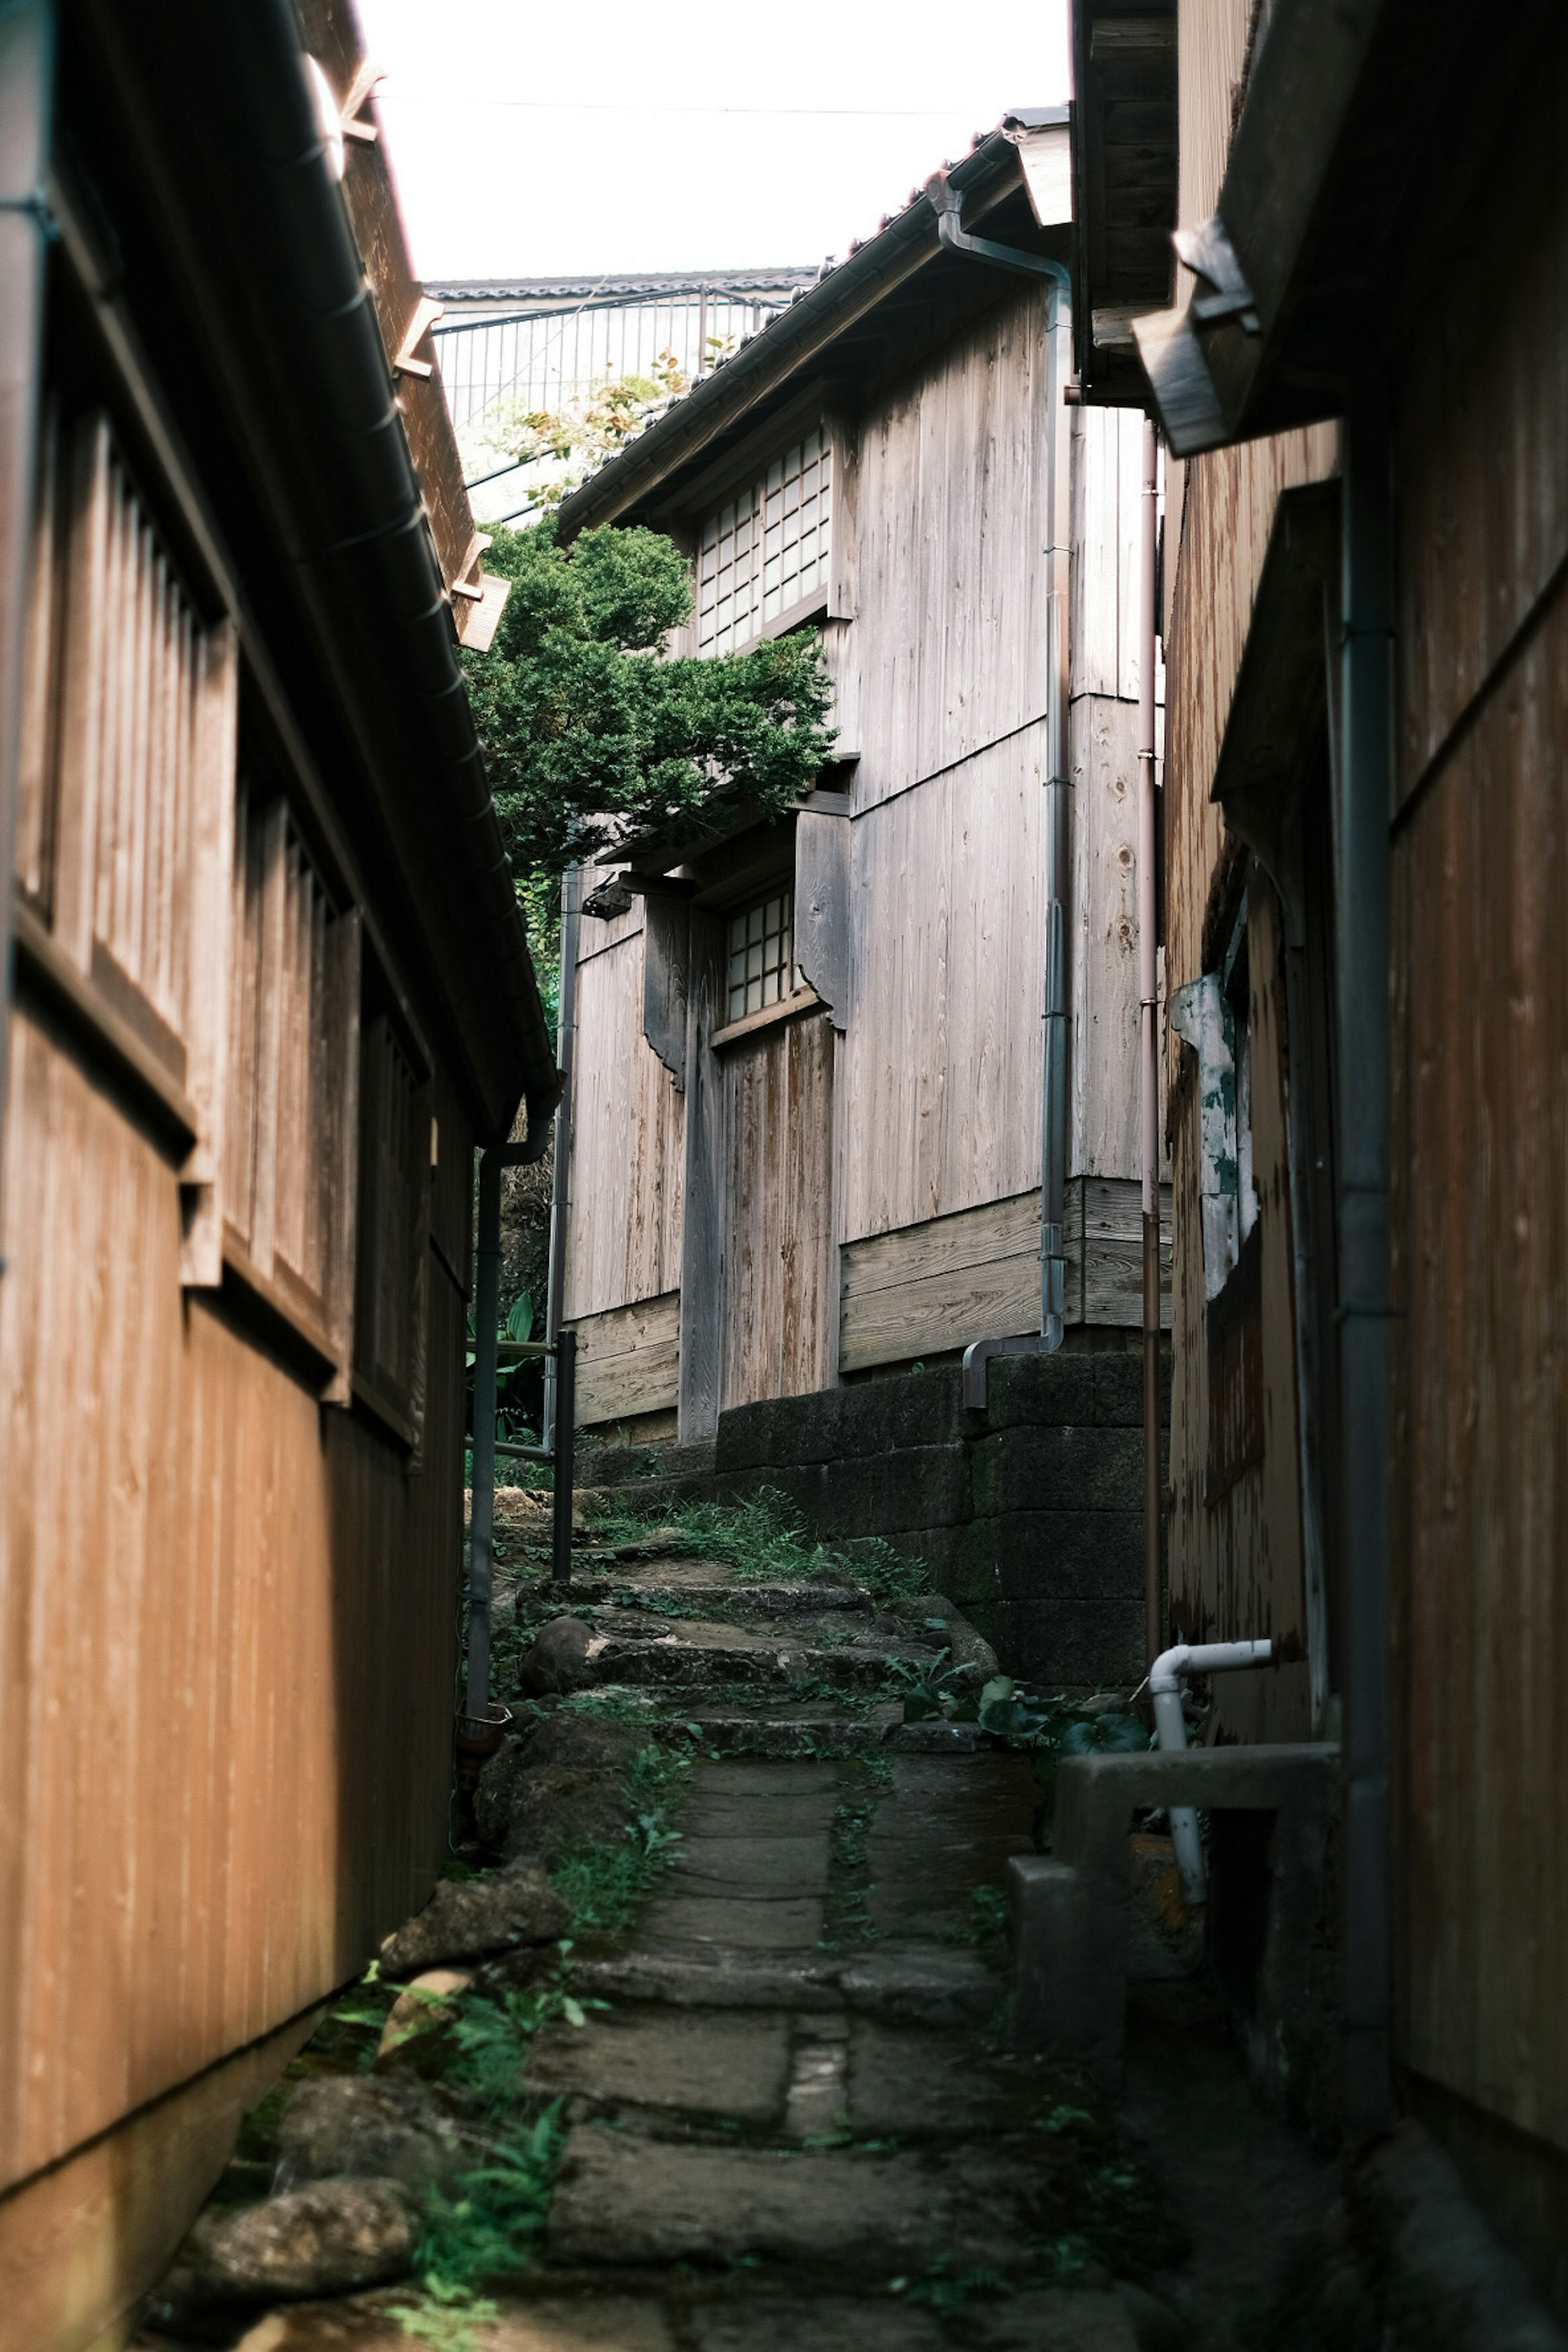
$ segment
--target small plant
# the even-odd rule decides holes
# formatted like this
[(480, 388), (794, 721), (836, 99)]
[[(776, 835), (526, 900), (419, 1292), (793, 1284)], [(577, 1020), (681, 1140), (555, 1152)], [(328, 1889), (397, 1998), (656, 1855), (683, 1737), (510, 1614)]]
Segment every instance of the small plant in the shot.
[(878, 1538), (857, 1538), (836, 1544), (811, 1539), (801, 1514), (781, 1491), (766, 1486), (739, 1504), (691, 1503), (650, 1514), (619, 1499), (605, 1504), (592, 1522), (596, 1539), (608, 1546), (644, 1542), (654, 1530), (678, 1529), (694, 1553), (723, 1566), (737, 1582), (832, 1580), (857, 1584), (877, 1601), (910, 1599), (930, 1589), (925, 1567)]
[(633, 1756), (624, 1778), (638, 1811), (621, 1842), (585, 1844), (568, 1851), (551, 1870), (552, 1881), (571, 1906), (579, 1929), (614, 1937), (625, 1932), (680, 1842), (680, 1832), (670, 1826), (670, 1817), (689, 1777), (691, 1766), (688, 1756), (650, 1744)]

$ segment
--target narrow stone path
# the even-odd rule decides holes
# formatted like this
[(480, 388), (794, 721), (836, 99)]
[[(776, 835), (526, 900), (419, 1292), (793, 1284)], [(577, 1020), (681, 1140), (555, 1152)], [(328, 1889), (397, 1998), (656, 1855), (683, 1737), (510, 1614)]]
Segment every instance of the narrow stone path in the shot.
[[(994, 1663), (971, 1628), (930, 1596), (887, 1610), (852, 1587), (739, 1583), (708, 1563), (664, 1558), (594, 1564), (573, 1593), (575, 1631), (554, 1626), (517, 1661), (529, 1687), (555, 1675), (579, 1693), (539, 1701), (545, 1724), (568, 1721), (584, 1689), (612, 1695), (617, 1717), (697, 1753), (668, 1864), (628, 1937), (574, 1947), (568, 1981), (583, 2021), (556, 2017), (530, 2043), (521, 2097), (531, 2111), (554, 2106), (564, 2137), (537, 2260), (483, 2311), (399, 2315), (397, 2287), (249, 2314), (224, 2340), (251, 2352), (393, 2352), (411, 2338), (463, 2352), (1160, 2352), (1199, 2324), (1206, 2352), (1225, 2352), (1268, 2302), (1285, 2254), (1332, 2200), (1333, 2181), (1251, 2104), (1222, 2026), (1185, 1981), (1147, 1989), (1189, 2004), (1153, 2024), (1135, 2038), (1129, 2098), (1121, 2112), (1071, 2063), (1008, 2050), (1000, 1895), (1009, 1853), (1035, 1850), (1042, 1793), (1034, 1761), (939, 1715), (908, 1723), (900, 1690), (978, 1687)], [(478, 1809), (495, 1843), (526, 1854), (549, 1814), (540, 1736), (486, 1779)], [(1184, 2137), (1220, 2115), (1242, 2161), (1210, 2155), (1197, 2208)], [(524, 1587), (519, 1612), (527, 1636), (550, 1609), (550, 1595)], [(146, 2347), (197, 2339), (146, 2334)]]

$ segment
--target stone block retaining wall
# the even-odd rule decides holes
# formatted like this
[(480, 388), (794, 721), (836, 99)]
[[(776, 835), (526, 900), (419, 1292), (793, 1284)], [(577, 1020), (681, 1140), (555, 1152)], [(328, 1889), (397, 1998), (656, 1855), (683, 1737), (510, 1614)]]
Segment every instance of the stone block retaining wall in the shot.
[(608, 1449), (582, 1478), (644, 1484), (649, 1502), (708, 1496), (736, 1501), (771, 1486), (793, 1501), (817, 1537), (840, 1539), (877, 1536), (927, 1560), (935, 1588), (956, 1601), (995, 1647), (1006, 1671), (1048, 1685), (1104, 1686), (1136, 1683), (1143, 1673), (1142, 1361), (1134, 1354), (994, 1359), (985, 1412), (964, 1410), (957, 1366), (743, 1406), (722, 1414), (712, 1457)]

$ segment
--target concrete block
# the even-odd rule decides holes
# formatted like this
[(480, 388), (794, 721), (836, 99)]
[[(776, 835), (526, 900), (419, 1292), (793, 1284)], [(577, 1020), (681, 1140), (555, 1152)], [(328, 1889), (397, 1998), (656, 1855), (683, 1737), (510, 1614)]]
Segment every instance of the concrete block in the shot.
[(951, 1365), (932, 1371), (859, 1382), (833, 1393), (837, 1410), (837, 1450), (847, 1455), (872, 1455), (911, 1448), (958, 1444), (966, 1433), (959, 1367)]
[(1084, 1425), (1030, 1428), (1018, 1425), (977, 1440), (971, 1447), (973, 1507), (975, 1517), (992, 1517), (1016, 1511), (1141, 1510), (1142, 1496), (1142, 1443), (1141, 1431)]
[(987, 1379), (987, 1409), (983, 1423), (978, 1415), (968, 1416), (972, 1427), (995, 1432), (1021, 1425), (1043, 1427), (1093, 1423), (1095, 1358), (1058, 1354), (1047, 1356), (997, 1357), (989, 1360)]
[(1334, 1746), (1305, 1744), (1065, 1757), (1058, 1771), (1053, 1865), (1047, 1875), (1014, 1862), (1014, 2032), (1026, 2046), (1068, 2038), (1112, 2085), (1120, 2081), (1124, 2040), (1129, 1901), (1127, 1836), (1133, 1809), (1189, 1805), (1212, 1814), (1251, 1811), (1274, 1816), (1269, 1848), (1270, 1889), (1266, 1936), (1249, 2042), (1260, 2050), (1289, 2037), (1297, 2011), (1316, 2002), (1313, 1939), (1322, 1909), (1325, 1859), (1339, 1784), (1339, 1751)]
[(950, 1527), (963, 1523), (969, 1517), (969, 1466), (962, 1445), (910, 1448), (898, 1453), (849, 1457), (824, 1465), (822, 1533), (830, 1537), (873, 1534), (893, 1538), (908, 1530)]
[(1142, 1601), (1087, 1600), (999, 1601), (994, 1605), (993, 1642), (1003, 1671), (1042, 1688), (1131, 1688), (1140, 1680), (1144, 1668)]
[(1142, 1594), (1143, 1536), (1142, 1514), (1130, 1511), (1041, 1511), (1014, 1512), (976, 1522), (976, 1545), (989, 1563), (989, 1585), (999, 1600), (1131, 1599)]
[[(1093, 1418), (1098, 1426), (1142, 1429), (1143, 1418), (1142, 1356), (1129, 1353), (1097, 1356), (1089, 1360), (1093, 1367)], [(1167, 1384), (1163, 1416), (1168, 1423), (1169, 1402)]]

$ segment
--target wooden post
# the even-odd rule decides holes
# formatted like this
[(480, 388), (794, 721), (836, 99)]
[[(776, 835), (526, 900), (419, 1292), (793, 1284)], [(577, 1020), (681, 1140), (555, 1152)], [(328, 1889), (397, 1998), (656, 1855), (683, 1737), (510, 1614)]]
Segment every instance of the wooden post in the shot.
[(468, 1643), (467, 1714), (482, 1722), (488, 1711), (493, 1582), (493, 1538), (499, 1307), (501, 1150), (493, 1147), (483, 1153), (480, 1162), (478, 1244), (475, 1296), (475, 1394), (473, 1425)]
[(570, 1583), (572, 1572), (571, 1552), (574, 1486), (574, 1394), (576, 1331), (562, 1331), (556, 1344), (556, 1409), (552, 1581), (563, 1585)]

